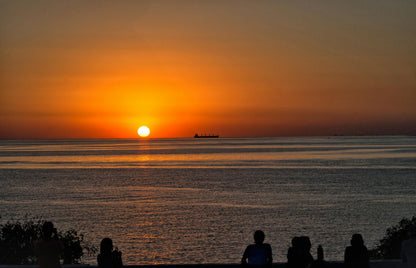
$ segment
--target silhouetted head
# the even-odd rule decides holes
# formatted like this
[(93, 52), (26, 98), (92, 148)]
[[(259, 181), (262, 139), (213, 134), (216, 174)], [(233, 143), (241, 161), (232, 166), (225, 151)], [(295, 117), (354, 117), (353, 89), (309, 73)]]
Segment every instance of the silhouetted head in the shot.
[(109, 238), (106, 238), (102, 239), (100, 246), (100, 253), (108, 253), (112, 251), (113, 247), (113, 243), (111, 239)]
[(258, 231), (255, 231), (254, 236), (254, 240), (256, 244), (262, 244), (264, 242), (265, 236), (264, 232), (260, 230), (256, 230)]
[(300, 238), (299, 237), (296, 237), (292, 238), (291, 244), (292, 242), (292, 247), (299, 247)]
[(351, 245), (354, 246), (364, 246), (364, 241), (361, 234), (353, 234), (351, 241)]
[(47, 239), (51, 239), (54, 232), (55, 231), (53, 223), (49, 221), (45, 221), (42, 227), (42, 231), (43, 237)]
[(306, 251), (310, 251), (311, 247), (311, 243), (309, 237), (305, 236), (301, 236), (303, 237), (299, 237), (299, 242), (298, 240), (299, 245), (302, 249)]

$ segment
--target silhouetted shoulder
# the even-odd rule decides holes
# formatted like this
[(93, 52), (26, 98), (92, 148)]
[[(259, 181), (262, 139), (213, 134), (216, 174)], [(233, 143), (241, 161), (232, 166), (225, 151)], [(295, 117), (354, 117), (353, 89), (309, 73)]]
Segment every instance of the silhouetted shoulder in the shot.
[(109, 253), (111, 254), (99, 254), (97, 257), (98, 266), (101, 268), (119, 268), (123, 266), (122, 264), (121, 255), (118, 254), (114, 252)]

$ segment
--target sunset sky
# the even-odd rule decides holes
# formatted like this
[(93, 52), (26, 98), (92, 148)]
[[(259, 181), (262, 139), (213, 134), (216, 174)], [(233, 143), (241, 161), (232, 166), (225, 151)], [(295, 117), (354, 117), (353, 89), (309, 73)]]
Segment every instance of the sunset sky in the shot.
[(52, 1), (0, 1), (0, 139), (34, 138), (137, 138), (137, 128), (145, 124), (151, 129), (151, 138), (192, 137), (196, 132), (219, 134), (224, 137), (296, 136), (323, 135), (416, 134), (416, 0), (344, 1), (235, 1), (231, 0), (179, 1), (174, 0), (158, 1)]

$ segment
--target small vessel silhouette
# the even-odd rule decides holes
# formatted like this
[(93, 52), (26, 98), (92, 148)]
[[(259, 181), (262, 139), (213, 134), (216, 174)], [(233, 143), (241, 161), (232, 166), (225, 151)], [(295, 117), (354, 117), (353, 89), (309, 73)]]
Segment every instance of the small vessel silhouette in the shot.
[(194, 136), (194, 138), (219, 138), (219, 135), (198, 135), (197, 132)]

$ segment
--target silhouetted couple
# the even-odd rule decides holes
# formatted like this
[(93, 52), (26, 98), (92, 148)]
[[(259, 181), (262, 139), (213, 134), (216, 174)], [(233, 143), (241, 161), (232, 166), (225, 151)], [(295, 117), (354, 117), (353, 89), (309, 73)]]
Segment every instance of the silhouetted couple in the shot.
[[(296, 237), (292, 239), (292, 247), (289, 249), (287, 257), (288, 259), (288, 266), (291, 268), (310, 268), (327, 267), (325, 260), (324, 262), (323, 250), (321, 246), (318, 247), (318, 253), (317, 251), (318, 258), (314, 261), (312, 256), (310, 253), (311, 243), (308, 237), (305, 236), (301, 237)], [(351, 246), (346, 247), (344, 258), (344, 264), (346, 268), (369, 268), (369, 256), (368, 251), (364, 244), (363, 237), (359, 234), (353, 234), (351, 241)]]
[[(311, 247), (311, 243), (309, 237), (305, 236), (300, 236), (302, 237), (294, 237), (292, 240), (292, 246), (289, 248), (287, 256), (288, 262), (288, 267), (291, 268), (307, 268), (314, 260), (310, 252)], [(322, 255), (322, 260), (323, 258), (323, 253)]]

